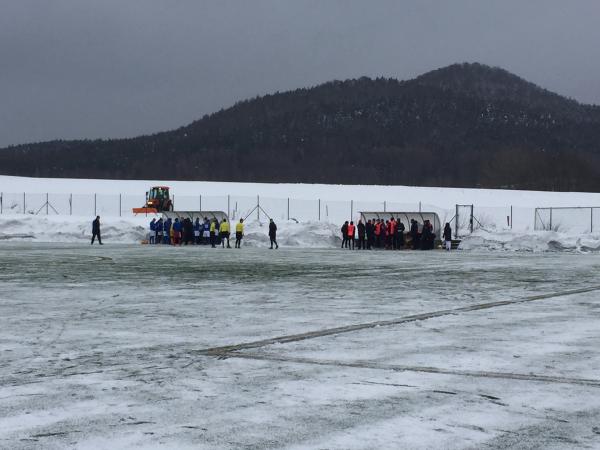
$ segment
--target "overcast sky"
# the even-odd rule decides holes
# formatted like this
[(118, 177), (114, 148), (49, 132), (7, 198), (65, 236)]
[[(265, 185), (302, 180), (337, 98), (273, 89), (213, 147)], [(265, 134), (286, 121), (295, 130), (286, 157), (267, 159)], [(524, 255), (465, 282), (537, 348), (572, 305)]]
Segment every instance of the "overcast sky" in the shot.
[(437, 0), (390, 1), (274, 0), (0, 0), (0, 146), (60, 138), (126, 137), (176, 128), (242, 99), (266, 93), (318, 84), (330, 80), (364, 76), (383, 76), (404, 79), (456, 62), (479, 62), (502, 67), (544, 87), (586, 103), (600, 103), (600, 0)]

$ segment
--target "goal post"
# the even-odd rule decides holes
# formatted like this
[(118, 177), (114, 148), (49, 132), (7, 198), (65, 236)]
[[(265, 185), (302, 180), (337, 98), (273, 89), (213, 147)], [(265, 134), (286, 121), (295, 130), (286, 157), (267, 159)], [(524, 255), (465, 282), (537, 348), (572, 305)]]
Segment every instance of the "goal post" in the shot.
[(455, 204), (454, 230), (454, 234), (457, 239), (462, 235), (469, 233), (473, 233), (474, 227), (474, 204), (467, 205)]

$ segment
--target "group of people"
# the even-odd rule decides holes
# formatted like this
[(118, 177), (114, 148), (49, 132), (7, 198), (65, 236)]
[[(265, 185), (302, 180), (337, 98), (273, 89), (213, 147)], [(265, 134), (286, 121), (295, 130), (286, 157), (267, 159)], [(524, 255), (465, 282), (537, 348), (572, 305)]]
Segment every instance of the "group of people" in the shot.
[[(153, 218), (149, 225), (149, 244), (182, 245), (209, 245), (213, 248), (220, 244), (223, 248), (231, 248), (230, 243), (230, 225), (226, 218), (223, 218), (221, 222), (216, 218), (209, 220), (206, 216), (201, 223), (199, 217), (193, 222), (189, 217), (185, 217), (181, 221), (178, 217), (173, 220), (169, 217), (164, 221), (162, 217), (157, 220)], [(244, 236), (244, 220), (241, 218), (235, 226), (235, 248), (241, 248), (242, 240)], [(274, 244), (277, 250), (279, 247), (276, 238), (277, 227), (272, 218), (269, 224), (269, 235), (272, 249)]]
[[(423, 225), (411, 218), (410, 228), (406, 234), (406, 226), (400, 221), (392, 217), (388, 220), (380, 219), (368, 219), (365, 224), (361, 218), (355, 226), (354, 221), (346, 222), (341, 226), (342, 242), (342, 248), (365, 250), (376, 248), (391, 250), (399, 250), (405, 248), (407, 243), (413, 250), (429, 250), (434, 248), (436, 235), (430, 220), (424, 220)], [(446, 222), (443, 233), (443, 237), (446, 250), (451, 250), (451, 229), (450, 224)]]

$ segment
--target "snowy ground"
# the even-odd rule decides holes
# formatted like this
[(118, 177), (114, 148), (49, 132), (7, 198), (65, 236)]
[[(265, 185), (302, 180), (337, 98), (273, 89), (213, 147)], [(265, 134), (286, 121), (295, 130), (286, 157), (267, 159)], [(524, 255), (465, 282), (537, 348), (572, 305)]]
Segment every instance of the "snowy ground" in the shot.
[(249, 247), (237, 250), (119, 245), (47, 244), (13, 241), (0, 243), (0, 448), (473, 448), (600, 448), (600, 288), (598, 255), (569, 252), (347, 252), (335, 249), (283, 249), (276, 251)]

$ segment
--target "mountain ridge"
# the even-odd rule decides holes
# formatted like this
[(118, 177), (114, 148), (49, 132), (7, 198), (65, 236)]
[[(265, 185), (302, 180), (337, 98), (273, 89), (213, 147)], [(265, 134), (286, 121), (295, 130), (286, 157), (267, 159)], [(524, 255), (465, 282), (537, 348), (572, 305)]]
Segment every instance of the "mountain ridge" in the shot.
[(191, 179), (230, 181), (440, 185), (452, 187), (497, 187), (550, 190), (600, 190), (600, 107), (577, 102), (546, 90), (502, 69), (475, 63), (463, 63), (444, 67), (404, 81), (389, 78), (336, 80), (314, 86), (244, 100), (174, 130), (126, 139), (55, 141), (0, 148), (0, 174), (14, 175), (98, 178)]

